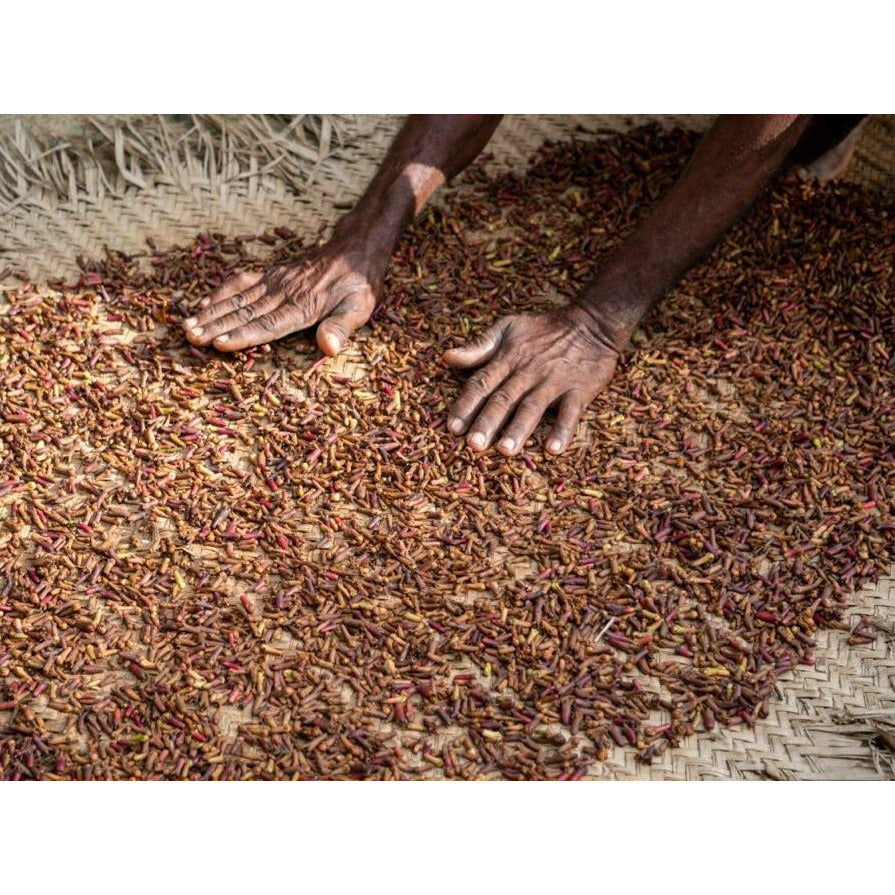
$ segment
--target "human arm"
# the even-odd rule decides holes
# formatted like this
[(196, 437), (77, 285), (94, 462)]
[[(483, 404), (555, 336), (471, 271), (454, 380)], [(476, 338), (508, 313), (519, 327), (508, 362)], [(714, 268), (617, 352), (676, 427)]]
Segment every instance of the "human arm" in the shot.
[(377, 301), (388, 262), (402, 233), (435, 190), (466, 167), (479, 154), (498, 125), (500, 115), (412, 115), (404, 123), (370, 185), (355, 207), (339, 220), (328, 243), (308, 250), (295, 260), (260, 272), (243, 272), (229, 279), (212, 295), (202, 301), (199, 313), (184, 322), (186, 337), (196, 345), (212, 344), (222, 351), (234, 351), (265, 343), (316, 324), (318, 347), (329, 356), (343, 349), (351, 334), (368, 320)]
[(501, 433), (498, 448), (506, 454), (519, 452), (549, 406), (557, 406), (557, 417), (546, 445), (555, 454), (565, 449), (573, 437), (582, 412), (611, 378), (619, 355), (647, 309), (722, 236), (749, 207), (798, 142), (810, 116), (746, 115), (720, 117), (702, 140), (683, 174), (652, 213), (608, 259), (591, 283), (567, 306), (536, 315), (511, 315), (498, 320), (468, 344), (445, 352), (444, 362), (461, 370), (477, 367), (448, 413), (448, 430), (465, 435), (473, 448), (484, 449)]

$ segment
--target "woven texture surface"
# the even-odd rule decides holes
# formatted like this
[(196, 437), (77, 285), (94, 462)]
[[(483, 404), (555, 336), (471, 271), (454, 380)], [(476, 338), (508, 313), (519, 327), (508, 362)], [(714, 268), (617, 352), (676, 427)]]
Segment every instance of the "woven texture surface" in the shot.
[[(232, 184), (198, 177), (189, 182), (66, 203), (47, 200), (44, 205), (23, 203), (8, 212), (0, 229), (0, 275), (7, 267), (34, 280), (72, 277), (77, 271), (74, 256), (97, 257), (106, 246), (131, 253), (145, 252), (147, 236), (161, 245), (184, 242), (198, 231), (215, 231), (230, 235), (255, 233), (280, 224), (308, 236), (332, 224), (341, 206), (361, 193), (400, 123), (399, 117), (359, 117), (353, 121), (342, 146), (318, 163), (308, 187), (298, 195), (279, 179), (261, 172)], [(891, 764), (869, 743), (873, 735), (865, 733), (868, 720), (895, 717), (895, 637), (881, 630), (876, 642), (866, 646), (847, 645), (845, 632), (820, 631), (814, 668), (799, 668), (779, 684), (779, 698), (771, 703), (769, 716), (753, 728), (732, 728), (694, 736), (649, 766), (636, 762), (633, 751), (615, 749), (611, 758), (598, 768), (598, 776), (625, 779), (885, 779), (894, 777)], [(653, 120), (653, 116), (508, 116), (489, 147), (495, 165), (519, 165), (543, 140), (625, 129)], [(865, 132), (853, 168), (853, 179), (884, 186), (891, 175), (891, 117), (873, 117)], [(884, 628), (895, 631), (895, 569), (876, 586), (855, 594), (851, 617), (871, 616)], [(666, 123), (703, 131), (712, 116), (665, 116)]]
[[(216, 231), (229, 236), (256, 233), (268, 227), (287, 226), (307, 236), (338, 219), (340, 205), (360, 196), (402, 120), (399, 116), (340, 116), (334, 129), (339, 136), (322, 144), (316, 161), (308, 163), (302, 190), (293, 190), (283, 177), (264, 169), (263, 159), (235, 177), (225, 177), (225, 171), (208, 170), (192, 160), (184, 161), (183, 170), (169, 171), (149, 188), (139, 189), (126, 183), (76, 192), (67, 197), (31, 186), (23, 175), (20, 195), (8, 202), (0, 227), (0, 283), (8, 282), (13, 271), (33, 281), (72, 277), (77, 273), (76, 257), (99, 258), (107, 246), (129, 253), (145, 253), (147, 236), (162, 246), (182, 243), (200, 231)], [(658, 119), (667, 127), (679, 126), (703, 132), (712, 123), (713, 115), (516, 116), (506, 116), (486, 150), (498, 165), (518, 166), (545, 140), (623, 131)], [(888, 190), (895, 186), (895, 116), (872, 116), (865, 127), (847, 178)], [(121, 163), (126, 172), (131, 162), (125, 157)]]
[[(890, 761), (869, 744), (873, 734), (864, 735), (867, 720), (895, 718), (895, 636), (882, 634), (875, 645), (860, 647), (848, 645), (846, 632), (819, 631), (815, 668), (798, 668), (778, 684), (779, 699), (770, 703), (770, 714), (752, 729), (729, 728), (713, 733), (693, 736), (649, 767), (635, 762), (633, 750), (617, 750), (601, 769), (603, 776), (618, 779), (725, 779), (874, 780), (895, 779)], [(895, 568), (888, 577), (854, 595), (852, 618), (869, 615), (891, 630), (895, 614)]]

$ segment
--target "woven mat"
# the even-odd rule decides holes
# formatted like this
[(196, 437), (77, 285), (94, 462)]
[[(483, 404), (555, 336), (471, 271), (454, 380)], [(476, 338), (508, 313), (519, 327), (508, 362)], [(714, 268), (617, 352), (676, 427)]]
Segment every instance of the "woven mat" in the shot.
[[(4, 208), (0, 199), (0, 283), (14, 283), (8, 274), (15, 272), (32, 281), (72, 277), (77, 273), (76, 256), (102, 257), (105, 245), (128, 253), (145, 253), (147, 236), (161, 246), (180, 244), (202, 231), (220, 232), (228, 236), (257, 233), (273, 226), (288, 226), (306, 236), (334, 222), (341, 214), (337, 207), (358, 197), (364, 190), (403, 118), (396, 116), (335, 116), (338, 139), (326, 140), (316, 159), (305, 160), (306, 174), (299, 192), (275, 172), (265, 172), (264, 158), (233, 175), (227, 173), (226, 148), (218, 147), (217, 166), (186, 156), (179, 168), (165, 167), (148, 189), (134, 187), (134, 163), (122, 153), (117, 158), (128, 182), (93, 185), (66, 193), (64, 176), (74, 176), (65, 164), (55, 175), (56, 191), (34, 185), (28, 169), (22, 169), (19, 194)], [(622, 131), (659, 119), (667, 127), (679, 126), (698, 131), (708, 129), (714, 115), (550, 116), (506, 116), (487, 148), (497, 166), (520, 166), (544, 140)], [(895, 116), (872, 116), (865, 127), (847, 178), (878, 188), (895, 190)], [(10, 134), (16, 120), (0, 118), (0, 140)], [(79, 132), (79, 120), (57, 122), (55, 128)], [(30, 147), (31, 157), (47, 154), (39, 145)], [(33, 127), (51, 128), (42, 118)]]
[[(298, 194), (277, 177), (261, 172), (234, 182), (200, 176), (116, 195), (22, 202), (7, 212), (0, 227), (0, 274), (6, 267), (35, 280), (76, 275), (75, 256), (98, 257), (106, 246), (128, 252), (144, 253), (148, 236), (161, 245), (184, 242), (198, 231), (217, 231), (228, 235), (256, 233), (273, 226), (284, 225), (308, 236), (328, 227), (339, 215), (338, 207), (361, 193), (400, 123), (399, 117), (356, 117), (339, 147), (316, 163), (307, 189)], [(784, 779), (884, 779), (894, 777), (891, 763), (871, 744), (868, 722), (879, 716), (895, 717), (895, 635), (881, 634), (874, 645), (848, 646), (846, 632), (820, 631), (814, 668), (799, 668), (782, 679), (768, 717), (751, 729), (732, 728), (693, 736), (649, 766), (635, 762), (633, 750), (616, 749), (594, 776), (628, 779), (761, 778)], [(519, 165), (543, 140), (624, 130), (654, 120), (656, 116), (508, 116), (488, 147), (495, 165)], [(889, 189), (892, 177), (891, 152), (892, 117), (873, 117), (866, 128), (849, 177)], [(895, 633), (895, 568), (875, 586), (855, 594), (849, 617), (870, 616)], [(711, 116), (664, 116), (665, 123), (703, 131), (711, 121)]]
[[(728, 728), (715, 733), (694, 735), (648, 767), (634, 761), (634, 750), (616, 750), (600, 769), (602, 776), (617, 779), (747, 779), (852, 780), (895, 779), (890, 758), (886, 758), (868, 743), (874, 737), (867, 723), (877, 717), (895, 718), (895, 635), (880, 637), (877, 644), (859, 648), (846, 644), (847, 632), (819, 631), (815, 668), (800, 667), (782, 678), (778, 685), (779, 699), (770, 703), (768, 718), (759, 721), (753, 729)], [(857, 622), (857, 615), (871, 616), (895, 632), (895, 567), (877, 585), (855, 593), (848, 617)]]

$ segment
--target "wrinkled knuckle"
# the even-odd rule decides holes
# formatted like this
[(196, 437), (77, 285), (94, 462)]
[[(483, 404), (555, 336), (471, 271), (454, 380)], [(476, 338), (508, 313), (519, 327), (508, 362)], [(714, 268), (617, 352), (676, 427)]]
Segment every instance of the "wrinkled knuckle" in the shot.
[(249, 293), (252, 287), (250, 284), (246, 284), (231, 296), (231, 300), (234, 304), (239, 305), (243, 304), (247, 301)]
[(474, 392), (483, 392), (487, 390), (489, 386), (489, 376), (487, 372), (481, 371), (472, 375), (468, 381), (467, 386), (467, 390)]
[(538, 416), (541, 412), (541, 405), (539, 401), (531, 397), (525, 397), (520, 401), (518, 409), (519, 414), (527, 417)]
[(468, 416), (470, 412), (479, 402), (479, 398), (473, 390), (472, 391), (467, 384), (459, 394), (451, 409), (452, 414), (463, 417)]
[(243, 291), (233, 295), (219, 306), (219, 315), (227, 314), (236, 312), (245, 304)]
[(491, 400), (497, 405), (502, 406), (506, 406), (512, 403), (513, 397), (507, 389), (503, 387), (499, 387), (493, 392)]
[(243, 306), (234, 311), (235, 319), (241, 324), (248, 324), (253, 318), (253, 313), (250, 306)]

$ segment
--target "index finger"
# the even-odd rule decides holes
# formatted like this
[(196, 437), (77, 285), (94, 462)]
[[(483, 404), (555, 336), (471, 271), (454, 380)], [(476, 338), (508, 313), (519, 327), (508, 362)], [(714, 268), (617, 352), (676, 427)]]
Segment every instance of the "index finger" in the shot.
[(209, 296), (202, 299), (199, 304), (202, 309), (210, 305), (229, 298), (252, 287), (259, 282), (264, 273), (260, 272), (240, 271), (229, 278)]
[(448, 430), (457, 435), (464, 433), (479, 409), (508, 376), (511, 372), (509, 363), (499, 355), (484, 367), (476, 371), (466, 383), (448, 413)]

